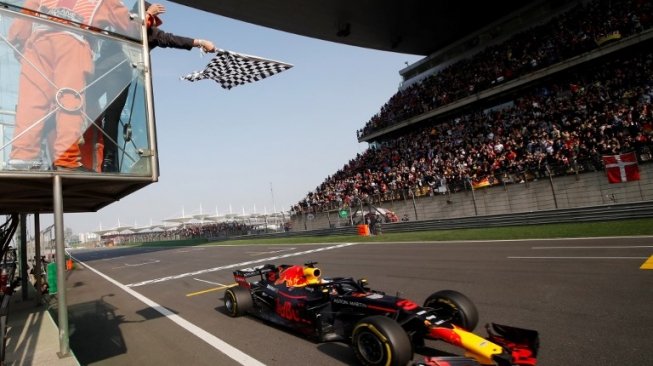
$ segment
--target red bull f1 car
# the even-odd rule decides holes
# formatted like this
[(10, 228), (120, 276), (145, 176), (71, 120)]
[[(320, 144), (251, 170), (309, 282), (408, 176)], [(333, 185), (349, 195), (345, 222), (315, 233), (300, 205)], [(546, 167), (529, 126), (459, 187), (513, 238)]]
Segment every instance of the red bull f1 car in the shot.
[(464, 355), (427, 357), (418, 365), (439, 366), (469, 366), (484, 365), (507, 366), (535, 366), (539, 344), (539, 336), (537, 331), (490, 323), (486, 326), (488, 337), (482, 337), (472, 332), (478, 323), (478, 313), (472, 301), (461, 293), (451, 290), (438, 291), (429, 296), (421, 306), (411, 300), (370, 289), (366, 280), (347, 277), (323, 278), (314, 261), (303, 265), (278, 265), (270, 264), (234, 271), (234, 278), (238, 285), (225, 290), (224, 303), (227, 314), (233, 317), (249, 314), (306, 335), (318, 342), (338, 341), (350, 344), (360, 363), (364, 365), (404, 366), (412, 363), (415, 350), (425, 346), (425, 340), (443, 341), (460, 348)]

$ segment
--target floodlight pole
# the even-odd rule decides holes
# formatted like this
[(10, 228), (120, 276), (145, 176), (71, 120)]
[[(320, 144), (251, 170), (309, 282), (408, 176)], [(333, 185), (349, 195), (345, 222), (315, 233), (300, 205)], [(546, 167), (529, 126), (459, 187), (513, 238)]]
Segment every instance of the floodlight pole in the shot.
[(65, 258), (64, 226), (63, 215), (63, 204), (62, 179), (59, 174), (55, 174), (53, 180), (53, 200), (55, 233), (56, 253), (57, 285), (58, 313), (58, 321), (60, 350), (58, 354), (59, 358), (67, 357), (70, 355), (68, 317), (66, 293)]

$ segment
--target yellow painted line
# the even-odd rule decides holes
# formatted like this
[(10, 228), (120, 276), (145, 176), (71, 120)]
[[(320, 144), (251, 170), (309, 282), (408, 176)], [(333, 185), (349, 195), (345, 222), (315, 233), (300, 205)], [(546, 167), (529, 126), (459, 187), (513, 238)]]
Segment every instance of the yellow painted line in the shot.
[(648, 258), (648, 260), (644, 262), (640, 268), (640, 269), (644, 269), (653, 270), (653, 254), (652, 256)]
[(228, 288), (237, 286), (239, 284), (235, 283), (234, 284), (222, 286), (205, 290), (187, 294), (186, 297), (190, 297), (207, 293), (217, 291), (223, 290)]

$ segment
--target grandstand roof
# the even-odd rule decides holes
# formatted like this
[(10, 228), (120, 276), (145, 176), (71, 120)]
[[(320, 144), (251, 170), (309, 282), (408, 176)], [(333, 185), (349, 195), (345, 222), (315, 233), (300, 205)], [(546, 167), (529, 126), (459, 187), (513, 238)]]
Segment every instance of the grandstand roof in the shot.
[(279, 30), (319, 39), (368, 48), (417, 55), (428, 55), (494, 22), (527, 5), (544, 1), (528, 1), (508, 0), (497, 2), (398, 0), (271, 0), (267, 1), (251, 0), (170, 0), (176, 3), (239, 20)]

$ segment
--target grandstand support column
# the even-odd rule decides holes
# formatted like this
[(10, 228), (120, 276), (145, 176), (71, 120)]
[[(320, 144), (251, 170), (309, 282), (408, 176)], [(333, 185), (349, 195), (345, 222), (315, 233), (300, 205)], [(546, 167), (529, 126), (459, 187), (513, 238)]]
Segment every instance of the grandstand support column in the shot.
[[(21, 280), (21, 286), (23, 289), (27, 289), (27, 238), (26, 219), (27, 215), (21, 212), (20, 216), (20, 264), (19, 268)], [(23, 301), (27, 300), (28, 296), (28, 291), (22, 290), (22, 299)]]
[(558, 206), (556, 194), (554, 185), (550, 168), (548, 164), (546, 164), (546, 169), (549, 179), (551, 189), (553, 198), (554, 204), (555, 209), (558, 209)]
[(40, 214), (36, 213), (34, 215), (34, 244), (35, 248), (34, 253), (35, 253), (34, 264), (35, 287), (36, 289), (36, 302), (37, 306), (42, 305), (42, 296), (41, 289), (43, 284), (43, 280), (41, 272), (41, 243), (40, 220)]
[(58, 316), (59, 336), (60, 350), (58, 354), (59, 358), (62, 358), (70, 356), (67, 302), (66, 296), (65, 255), (63, 208), (62, 177), (58, 174), (55, 174), (53, 180), (53, 193), (54, 215), (56, 253), (57, 282)]

